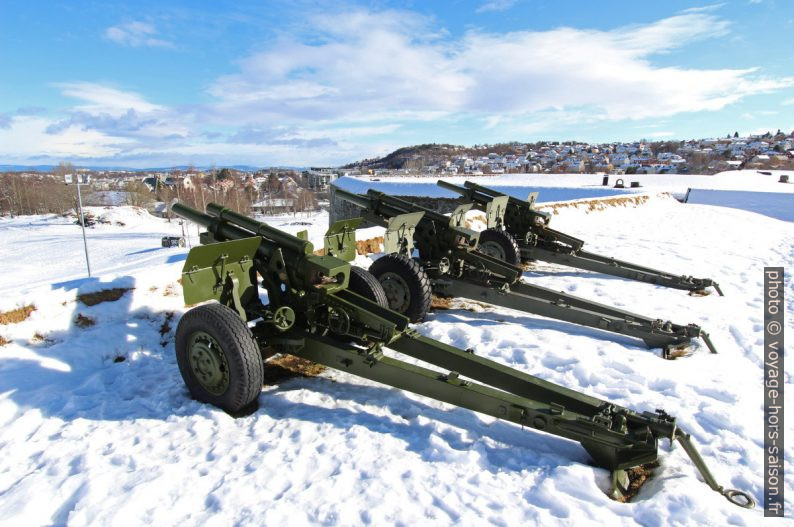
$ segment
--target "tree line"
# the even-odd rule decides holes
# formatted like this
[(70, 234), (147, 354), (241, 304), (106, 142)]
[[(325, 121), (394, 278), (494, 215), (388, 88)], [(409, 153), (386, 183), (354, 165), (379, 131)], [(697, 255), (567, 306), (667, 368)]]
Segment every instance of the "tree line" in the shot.
[[(113, 190), (121, 192), (127, 205), (150, 208), (157, 202), (167, 203), (166, 216), (171, 218), (170, 205), (176, 200), (199, 210), (205, 210), (207, 203), (215, 202), (245, 214), (251, 214), (254, 203), (264, 198), (284, 198), (293, 200), (292, 213), (316, 209), (316, 195), (307, 188), (303, 188), (301, 177), (293, 173), (271, 173), (258, 188), (250, 182), (246, 183), (237, 175), (224, 168), (205, 175), (194, 174), (191, 178), (192, 184), (184, 185), (179, 182), (168, 186), (158, 179), (152, 188), (139, 179), (119, 180)], [(75, 187), (64, 183), (64, 174), (75, 173), (75, 168), (68, 163), (61, 163), (52, 174), (26, 173), (0, 173), (0, 215), (63, 214), (78, 207)], [(103, 204), (99, 194), (93, 191), (90, 185), (83, 185), (81, 189), (84, 206)]]

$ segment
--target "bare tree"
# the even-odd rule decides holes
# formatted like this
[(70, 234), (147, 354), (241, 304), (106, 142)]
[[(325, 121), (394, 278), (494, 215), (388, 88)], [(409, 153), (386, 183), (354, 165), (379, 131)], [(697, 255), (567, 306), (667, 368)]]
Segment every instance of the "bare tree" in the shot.
[(144, 207), (153, 201), (154, 199), (148, 187), (142, 181), (133, 180), (126, 182), (124, 189), (126, 193), (126, 200), (127, 204), (133, 206)]

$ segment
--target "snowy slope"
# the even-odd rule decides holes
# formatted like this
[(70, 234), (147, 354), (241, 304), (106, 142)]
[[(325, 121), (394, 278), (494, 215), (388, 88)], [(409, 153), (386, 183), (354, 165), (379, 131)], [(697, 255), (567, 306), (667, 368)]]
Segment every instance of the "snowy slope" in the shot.
[(794, 222), (794, 195), (787, 193), (744, 191), (698, 189), (693, 189), (688, 192), (686, 202), (693, 204), (701, 204), (735, 208), (755, 212), (786, 221)]
[[(468, 180), (520, 199), (526, 199), (530, 191), (539, 191), (538, 203), (646, 193), (667, 192), (682, 201), (686, 196), (689, 203), (707, 204), (748, 210), (788, 221), (794, 221), (794, 174), (789, 171), (771, 171), (739, 170), (719, 173), (714, 175), (666, 174), (609, 176), (609, 186), (602, 186), (602, 174), (513, 174), (490, 176), (465, 176), (443, 177), (446, 182), (461, 186)], [(351, 192), (363, 193), (372, 188), (391, 195), (404, 196), (459, 197), (456, 193), (443, 189), (435, 183), (440, 178), (427, 176), (378, 178), (363, 176), (339, 178), (332, 185)], [(788, 174), (793, 182), (787, 184), (779, 183), (779, 175)], [(612, 188), (619, 178), (627, 188), (619, 189)], [(630, 182), (640, 182), (641, 188), (629, 188)]]
[[(0, 449), (0, 523), (7, 525), (363, 524), (560, 525), (753, 525), (762, 523), (762, 510), (747, 511), (731, 505), (701, 481), (681, 448), (660, 447), (662, 467), (631, 504), (619, 504), (606, 498), (607, 472), (587, 465), (587, 454), (577, 444), (329, 370), (322, 378), (295, 379), (264, 388), (257, 413), (237, 419), (189, 399), (174, 360), (173, 330), (183, 309), (177, 281), (186, 250), (158, 248), (160, 235), (178, 233), (178, 226), (124, 208), (115, 210), (128, 227), (99, 226), (88, 233), (98, 279), (83, 281), (79, 228), (55, 217), (0, 219), (0, 249), (10, 257), (0, 281), (0, 310), (34, 302), (37, 309), (25, 322), (0, 326), (0, 335), (11, 342), (0, 348)], [(646, 314), (699, 324), (709, 331), (720, 353), (712, 356), (701, 345), (691, 357), (666, 362), (636, 341), (504, 309), (441, 310), (416, 327), (420, 332), (566, 386), (640, 410), (667, 409), (691, 433), (718, 480), (725, 486), (749, 490), (762, 501), (762, 266), (794, 266), (794, 229), (791, 224), (748, 212), (658, 198), (636, 208), (622, 207), (587, 214), (584, 208), (559, 208), (551, 226), (587, 240), (588, 249), (673, 271), (718, 279), (727, 296), (690, 297), (684, 293), (543, 263), (524, 279)], [(115, 301), (88, 307), (75, 300), (77, 294), (111, 287), (134, 288)], [(326, 217), (270, 219), (288, 229), (310, 228), (313, 241), (323, 234)], [(786, 285), (788, 314), (794, 312), (794, 291), (789, 274)], [(74, 322), (78, 314), (95, 319), (95, 325), (80, 329)], [(794, 486), (788, 478), (786, 508), (793, 510)], [(786, 328), (794, 336), (794, 321), (789, 315)], [(788, 405), (794, 389), (787, 375)], [(785, 467), (791, 473), (791, 453)]]
[[(794, 194), (794, 173), (787, 171), (736, 170), (710, 175), (684, 174), (634, 174), (619, 176), (609, 175), (609, 187), (602, 186), (603, 174), (556, 174), (542, 173), (481, 176), (460, 176), (442, 177), (445, 181), (460, 186), (469, 179), (483, 186), (495, 188), (524, 200), (527, 191), (534, 187), (542, 189), (541, 198), (546, 189), (558, 188), (599, 190), (609, 192), (618, 179), (622, 179), (626, 187), (634, 180), (643, 186), (638, 189), (620, 189), (621, 193), (651, 191), (664, 191), (684, 195), (689, 188), (696, 189), (769, 192)], [(347, 190), (359, 192), (368, 188), (374, 188), (395, 195), (413, 195), (447, 197), (457, 197), (455, 193), (442, 189), (435, 184), (439, 177), (423, 176), (401, 176), (377, 178), (366, 176), (346, 176), (335, 181), (333, 185)], [(779, 176), (786, 174), (793, 182), (786, 184), (778, 183)], [(580, 198), (597, 196), (584, 194)], [(515, 189), (516, 194), (511, 190), (501, 189)]]

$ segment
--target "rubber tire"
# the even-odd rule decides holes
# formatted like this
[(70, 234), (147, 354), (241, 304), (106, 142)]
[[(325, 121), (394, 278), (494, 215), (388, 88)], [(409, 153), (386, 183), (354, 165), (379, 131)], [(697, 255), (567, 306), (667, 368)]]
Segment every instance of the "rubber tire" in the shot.
[[(214, 405), (231, 414), (239, 413), (248, 408), (256, 401), (262, 389), (264, 378), (263, 362), (259, 348), (248, 326), (235, 311), (219, 303), (211, 303), (191, 309), (181, 318), (176, 331), (175, 339), (176, 357), (180, 372), (191, 396), (196, 400)], [(215, 395), (206, 390), (196, 378), (189, 364), (187, 344), (191, 335), (197, 331), (202, 331), (208, 334), (218, 342), (229, 366), (229, 386), (223, 394)]]
[(521, 265), (521, 253), (516, 240), (512, 235), (505, 231), (496, 229), (488, 229), (481, 232), (479, 238), (478, 247), (485, 242), (497, 244), (503, 251), (505, 255), (505, 262), (514, 265)]
[(389, 308), (388, 300), (385, 292), (381, 284), (376, 277), (366, 270), (357, 266), (351, 266), (348, 289), (353, 292), (367, 299), (372, 301), (385, 308)]
[[(382, 276), (387, 273), (392, 273), (403, 279), (408, 287), (411, 298), (409, 305), (401, 314), (409, 318), (410, 322), (419, 322), (423, 320), (430, 308), (432, 297), (432, 290), (429, 278), (419, 263), (415, 260), (402, 255), (392, 254), (381, 257), (370, 266), (369, 271), (374, 276), (383, 284)], [(388, 308), (398, 311), (392, 305)]]

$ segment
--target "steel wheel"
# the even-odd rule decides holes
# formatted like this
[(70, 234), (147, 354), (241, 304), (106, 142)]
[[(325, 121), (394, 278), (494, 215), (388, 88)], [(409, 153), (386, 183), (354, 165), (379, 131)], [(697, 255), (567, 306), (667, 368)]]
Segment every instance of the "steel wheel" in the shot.
[(387, 272), (380, 276), (380, 282), (388, 299), (389, 308), (400, 313), (406, 312), (411, 303), (411, 294), (410, 289), (407, 283), (402, 277), (395, 273), (391, 272)]
[(216, 303), (210, 303), (191, 309), (181, 318), (176, 331), (175, 346), (176, 357), (180, 372), (190, 394), (194, 399), (215, 405), (230, 413), (234, 414), (255, 404), (262, 387), (264, 372), (260, 350), (248, 326), (235, 311), (226, 306)]
[(488, 229), (481, 232), (477, 246), (477, 250), (487, 255), (508, 263), (514, 265), (519, 265), (521, 260), (521, 253), (515, 238), (504, 230), (494, 229)]
[(498, 259), (505, 262), (506, 255), (503, 247), (499, 244), (492, 241), (488, 241), (484, 243), (480, 243), (477, 247), (480, 252)]
[(202, 387), (212, 394), (217, 395), (223, 394), (229, 387), (229, 369), (228, 362), (222, 349), (215, 339), (204, 331), (198, 331), (190, 336), (188, 343), (188, 357), (191, 370)]
[(383, 288), (389, 308), (408, 317), (411, 322), (417, 322), (423, 320), (430, 307), (432, 296), (430, 280), (418, 262), (408, 257), (396, 254), (389, 254), (375, 261), (368, 270), (377, 278)]

